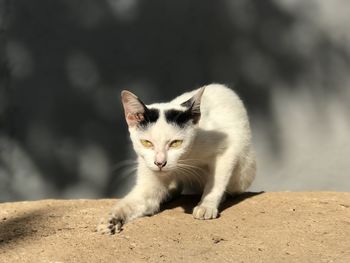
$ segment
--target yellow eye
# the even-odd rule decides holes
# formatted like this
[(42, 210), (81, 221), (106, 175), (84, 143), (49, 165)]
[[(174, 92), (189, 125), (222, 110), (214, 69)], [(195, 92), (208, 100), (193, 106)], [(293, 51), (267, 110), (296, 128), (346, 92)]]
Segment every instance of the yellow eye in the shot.
[(181, 146), (183, 141), (184, 140), (175, 140), (171, 142), (169, 146), (171, 148), (177, 148)]
[(147, 140), (140, 140), (141, 144), (146, 148), (152, 148), (153, 146), (152, 142), (151, 142)]

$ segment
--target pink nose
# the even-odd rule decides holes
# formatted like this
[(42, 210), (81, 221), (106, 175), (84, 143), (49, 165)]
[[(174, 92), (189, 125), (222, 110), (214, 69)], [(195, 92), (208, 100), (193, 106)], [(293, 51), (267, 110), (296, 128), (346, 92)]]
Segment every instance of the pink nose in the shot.
[(155, 161), (154, 164), (160, 168), (164, 167), (167, 163), (167, 161), (159, 162)]

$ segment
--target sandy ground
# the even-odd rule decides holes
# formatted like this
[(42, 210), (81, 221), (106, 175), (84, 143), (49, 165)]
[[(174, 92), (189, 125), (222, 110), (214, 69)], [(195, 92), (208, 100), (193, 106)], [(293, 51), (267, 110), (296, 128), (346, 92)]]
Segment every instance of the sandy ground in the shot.
[(287, 192), (285, 193), (248, 193), (238, 198), (231, 198), (224, 203), (220, 218), (209, 221), (194, 220), (190, 212), (198, 200), (196, 196), (183, 197), (168, 204), (157, 215), (136, 220), (126, 225), (121, 233), (111, 236), (106, 236), (95, 232), (95, 228), (101, 217), (106, 215), (115, 200), (47, 200), (31, 202), (0, 203), (0, 262), (205, 262), (214, 260), (218, 262), (350, 262), (350, 193), (295, 193)]

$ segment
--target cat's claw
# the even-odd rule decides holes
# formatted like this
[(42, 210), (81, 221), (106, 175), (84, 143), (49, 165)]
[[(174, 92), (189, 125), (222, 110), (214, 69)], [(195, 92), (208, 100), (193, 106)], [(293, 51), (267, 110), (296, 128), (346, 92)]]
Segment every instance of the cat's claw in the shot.
[(113, 235), (113, 234), (121, 232), (123, 223), (123, 220), (116, 218), (118, 217), (112, 216), (107, 219), (108, 220), (102, 219), (101, 221), (97, 227), (97, 232), (101, 233), (102, 234)]
[(205, 220), (214, 219), (218, 217), (218, 209), (215, 207), (211, 207), (199, 205), (195, 207), (193, 211), (193, 217), (196, 219)]

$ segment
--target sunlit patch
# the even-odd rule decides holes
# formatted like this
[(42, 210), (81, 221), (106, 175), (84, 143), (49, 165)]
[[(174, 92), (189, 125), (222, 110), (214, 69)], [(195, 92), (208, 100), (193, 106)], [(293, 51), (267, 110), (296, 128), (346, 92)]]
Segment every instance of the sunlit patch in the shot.
[(11, 75), (16, 78), (24, 78), (29, 76), (33, 73), (34, 69), (34, 62), (33, 57), (29, 50), (23, 43), (15, 41), (9, 41), (6, 46), (5, 52), (6, 52), (7, 61), (11, 70)]
[(96, 65), (92, 58), (82, 52), (78, 51), (71, 54), (68, 58), (66, 67), (68, 79), (71, 85), (83, 91), (87, 91), (96, 88), (99, 81), (99, 73)]
[(126, 22), (135, 20), (137, 18), (139, 7), (139, 1), (137, 0), (108, 0), (107, 2), (109, 5), (110, 9), (114, 15), (118, 20), (126, 21)]

